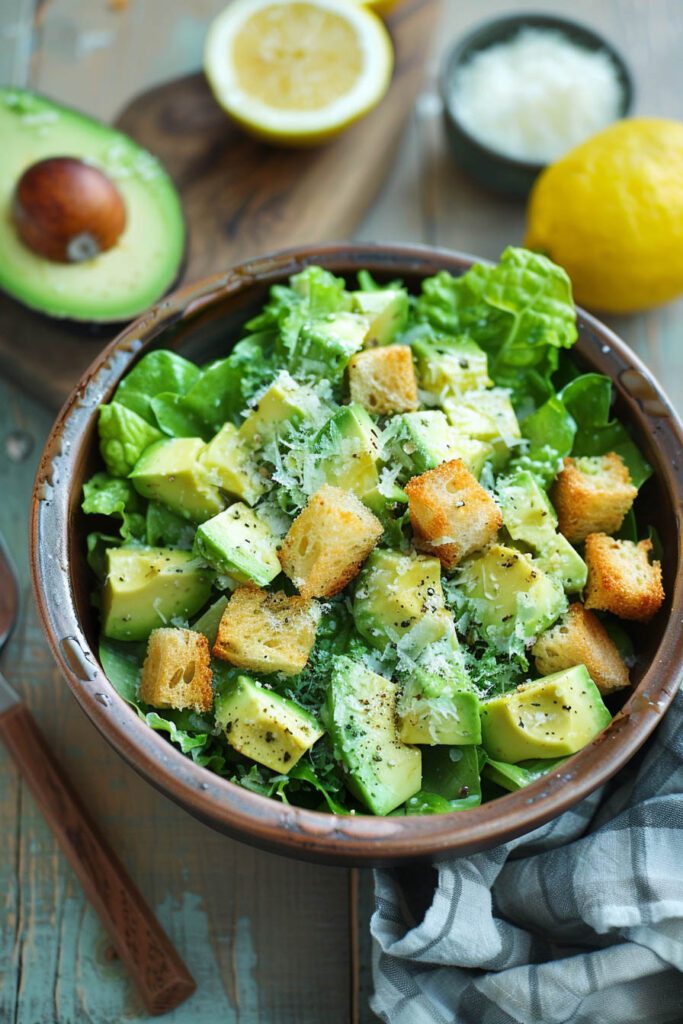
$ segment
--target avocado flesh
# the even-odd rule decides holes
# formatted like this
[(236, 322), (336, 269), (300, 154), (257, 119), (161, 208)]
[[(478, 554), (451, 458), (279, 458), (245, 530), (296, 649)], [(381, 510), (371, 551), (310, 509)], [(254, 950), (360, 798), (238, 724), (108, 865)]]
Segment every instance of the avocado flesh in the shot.
[(484, 702), (481, 708), (482, 740), (486, 751), (492, 759), (512, 764), (536, 758), (557, 758), (573, 754), (581, 749), (609, 724), (611, 716), (585, 666), (579, 665), (522, 685), (513, 691)]
[(566, 599), (561, 585), (541, 569), (535, 560), (514, 548), (494, 543), (482, 555), (470, 559), (462, 565), (461, 584), (476, 621), (489, 639), (502, 645), (516, 634), (529, 640), (550, 626), (566, 608)]
[(460, 431), (470, 437), (491, 445), (493, 467), (498, 470), (507, 462), (514, 444), (521, 436), (520, 426), (507, 390), (499, 388), (469, 391), (464, 395), (455, 397), (449, 396), (444, 399), (442, 404), (450, 422)]
[(272, 581), (281, 571), (277, 550), (277, 541), (270, 528), (253, 510), (241, 502), (237, 502), (224, 511), (199, 526), (195, 538), (195, 554), (221, 573), (229, 575), (239, 582), (244, 583), (250, 582), (263, 587)]
[(352, 310), (367, 317), (368, 325), (364, 341), (365, 347), (389, 345), (398, 332), (402, 330), (406, 323), (408, 315), (408, 294), (402, 289), (383, 289), (372, 292), (356, 292), (351, 294)]
[(331, 379), (341, 374), (350, 358), (363, 347), (368, 328), (367, 318), (359, 314), (347, 312), (341, 312), (305, 325), (301, 331), (290, 359), (290, 370), (295, 374), (313, 378)]
[(240, 440), (237, 427), (227, 422), (206, 446), (201, 455), (201, 461), (207, 470), (211, 483), (220, 488), (227, 493), (253, 506), (267, 489), (266, 481), (251, 463), (245, 446)]
[(358, 579), (353, 604), (353, 617), (358, 632), (373, 646), (381, 650), (389, 643), (399, 644), (404, 651), (415, 656), (425, 649), (428, 645), (454, 634), (452, 618), (446, 610), (441, 582), (441, 569), (439, 559), (430, 556), (404, 553), (387, 549), (375, 549), (368, 559)]
[(339, 409), (321, 429), (312, 441), (311, 452), (315, 459), (315, 473), (320, 475), (320, 487), (324, 483), (352, 492), (362, 499), (374, 491), (379, 481), (377, 466), (378, 444), (372, 419), (363, 407), (354, 403)]
[(326, 719), (337, 757), (341, 760), (347, 774), (347, 784), (352, 793), (376, 815), (387, 815), (421, 788), (421, 754), (418, 748), (401, 743), (396, 731), (395, 714), (398, 688), (395, 684), (348, 658), (342, 656), (336, 659), (327, 694)]
[(465, 437), (450, 426), (444, 413), (437, 409), (403, 414), (393, 417), (387, 430), (385, 446), (390, 464), (397, 463), (403, 467), (399, 478), (402, 482), (436, 467), (444, 461), (460, 458), (475, 476), (479, 476), (485, 462), (492, 450), (491, 446), (483, 442)]
[(217, 487), (213, 485), (208, 473), (201, 460), (205, 447), (204, 442), (198, 438), (172, 438), (157, 442), (148, 447), (136, 464), (130, 476), (133, 486), (142, 496), (165, 505), (179, 515), (194, 522), (202, 522), (217, 514), (225, 507), (226, 502)]
[(224, 732), (228, 743), (240, 753), (276, 772), (286, 774), (323, 734), (324, 730), (313, 716), (293, 702), (264, 687), (248, 676), (240, 675), (215, 698), (215, 722)]
[(127, 641), (145, 640), (153, 630), (170, 624), (177, 618), (186, 620), (195, 614), (209, 599), (214, 574), (196, 560), (190, 552), (171, 549), (150, 547), (120, 547), (107, 549), (106, 576), (102, 594), (102, 632), (109, 638)]
[(521, 541), (538, 550), (554, 542), (557, 528), (557, 517), (555, 511), (546, 494), (529, 471), (521, 471), (501, 481), (498, 487), (498, 494), (505, 527), (513, 540)]
[(478, 697), (471, 686), (464, 670), (448, 679), (428, 672), (416, 665), (411, 671), (406, 673), (397, 706), (398, 730), (400, 738), (404, 743), (426, 745), (475, 745), (481, 743), (481, 730)]
[(456, 340), (448, 339), (417, 339), (412, 346), (417, 363), (418, 376), (421, 389), (429, 393), (439, 400), (448, 395), (460, 395), (468, 391), (489, 388), (493, 383), (488, 374), (487, 357), (484, 351), (473, 341), (466, 338)]
[(538, 566), (551, 577), (559, 581), (567, 593), (574, 593), (582, 591), (586, 584), (588, 570), (585, 562), (564, 535), (556, 533), (550, 542), (542, 547), (535, 561)]
[(319, 399), (310, 389), (297, 383), (287, 371), (283, 371), (273, 382), (256, 402), (239, 428), (237, 438), (248, 448), (261, 447), (274, 437), (276, 433), (290, 429), (303, 419), (317, 414), (320, 407)]
[[(31, 308), (55, 317), (89, 321), (119, 321), (134, 318), (158, 299), (171, 287), (178, 273), (185, 246), (185, 230), (179, 198), (170, 179), (157, 160), (128, 137), (95, 120), (28, 91), (8, 87), (0, 89), (0, 138), (4, 139), (0, 194), (0, 288)], [(20, 241), (9, 216), (13, 191), (24, 170), (39, 160), (62, 155), (83, 159), (99, 168), (114, 182), (126, 206), (126, 227), (114, 246), (91, 260), (73, 264), (59, 263), (38, 256)]]

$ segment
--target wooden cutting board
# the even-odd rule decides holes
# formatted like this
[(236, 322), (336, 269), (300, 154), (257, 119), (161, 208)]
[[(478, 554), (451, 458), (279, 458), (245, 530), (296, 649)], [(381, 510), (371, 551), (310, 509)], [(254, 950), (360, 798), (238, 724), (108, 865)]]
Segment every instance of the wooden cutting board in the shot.
[[(228, 121), (215, 102), (201, 72), (171, 81), (136, 97), (115, 123), (161, 159), (180, 191), (189, 232), (188, 256), (181, 280), (189, 281), (218, 272), (248, 257), (294, 245), (349, 238), (377, 194), (393, 163), (401, 134), (419, 88), (430, 39), (440, 12), (441, 0), (405, 0), (387, 21), (396, 49), (396, 66), (391, 88), (378, 108), (332, 143), (315, 149), (292, 150), (270, 147), (250, 139)], [(117, 333), (116, 325), (91, 326), (53, 320), (34, 313), (0, 295), (0, 372), (54, 408), (59, 408), (80, 375), (102, 346)]]

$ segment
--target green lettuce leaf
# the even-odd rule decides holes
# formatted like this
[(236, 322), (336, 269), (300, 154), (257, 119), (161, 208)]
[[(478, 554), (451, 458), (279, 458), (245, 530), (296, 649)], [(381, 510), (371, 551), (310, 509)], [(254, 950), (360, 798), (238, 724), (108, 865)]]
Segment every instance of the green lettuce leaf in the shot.
[(516, 764), (511, 764), (494, 760), (487, 757), (483, 770), (483, 775), (503, 788), (509, 791), (516, 791), (538, 780), (561, 765), (568, 758), (550, 759), (538, 759), (530, 760)]
[(99, 445), (101, 455), (110, 474), (116, 477), (127, 477), (146, 448), (154, 442), (162, 438), (162, 433), (131, 409), (117, 402), (113, 402), (100, 407), (98, 419)]
[(151, 402), (156, 395), (169, 392), (180, 395), (185, 394), (200, 376), (200, 369), (195, 364), (171, 351), (160, 349), (146, 354), (123, 379), (115, 392), (114, 400), (132, 410), (152, 425), (156, 424)]
[(157, 395), (152, 399), (150, 404), (156, 420), (163, 433), (172, 437), (200, 437), (206, 441), (211, 437), (211, 430), (207, 428), (205, 420), (194, 412), (188, 401), (188, 397), (168, 392)]
[(141, 540), (146, 534), (145, 519), (143, 512), (144, 502), (128, 480), (112, 477), (106, 473), (101, 472), (94, 475), (83, 487), (82, 509), (84, 513), (101, 515), (121, 519), (120, 533), (123, 540)]
[(146, 516), (146, 543), (152, 546), (173, 547), (188, 550), (192, 549), (196, 530), (195, 525), (182, 518), (160, 503), (150, 501), (147, 507)]
[(540, 254), (512, 247), (505, 250), (496, 266), (476, 265), (459, 279), (443, 272), (424, 282), (416, 310), (418, 318), (428, 322), (437, 330), (451, 335), (468, 334), (489, 356), (489, 374), (497, 385), (510, 388), (516, 407), (533, 408), (553, 393), (550, 377), (557, 368), (559, 349), (571, 347), (577, 336), (570, 281), (565, 271)]
[(617, 419), (610, 419), (610, 410), (612, 399), (612, 384), (608, 377), (590, 372), (578, 377), (566, 385), (557, 396), (578, 425), (571, 454), (575, 456), (598, 456), (613, 451), (620, 455), (629, 470), (634, 487), (640, 488), (652, 473), (652, 469), (646, 461), (625, 427)]

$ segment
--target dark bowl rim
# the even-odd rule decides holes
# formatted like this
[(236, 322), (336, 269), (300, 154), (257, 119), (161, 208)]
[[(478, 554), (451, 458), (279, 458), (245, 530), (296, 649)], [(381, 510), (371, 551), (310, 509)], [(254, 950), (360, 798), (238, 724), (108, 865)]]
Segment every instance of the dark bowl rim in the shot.
[(571, 32), (577, 31), (587, 37), (591, 37), (597, 46), (606, 51), (617, 68), (622, 92), (622, 102), (619, 120), (630, 116), (635, 98), (635, 87), (633, 73), (619, 50), (601, 33), (590, 26), (576, 19), (542, 12), (524, 11), (513, 14), (490, 18), (478, 23), (469, 30), (448, 49), (442, 59), (438, 79), (439, 91), (445, 116), (452, 126), (481, 157), (535, 177), (553, 161), (528, 161), (508, 155), (495, 149), (472, 134), (459, 118), (452, 103), (452, 91), (449, 86), (458, 67), (462, 65), (477, 48), (476, 43), (494, 26), (505, 28), (542, 27), (555, 28), (571, 38)]
[[(653, 731), (678, 690), (683, 662), (683, 633), (677, 626), (683, 615), (683, 573), (677, 572), (671, 600), (671, 609), (655, 657), (624, 706), (601, 735), (557, 770), (523, 790), (470, 810), (444, 815), (385, 818), (362, 815), (341, 816), (289, 806), (249, 791), (198, 766), (145, 724), (108, 681), (78, 619), (68, 558), (71, 486), (58, 486), (79, 451), (77, 441), (62, 436), (72, 423), (82, 433), (132, 362), (168, 326), (239, 293), (246, 284), (269, 285), (312, 263), (322, 263), (343, 274), (367, 265), (390, 275), (430, 274), (436, 266), (461, 273), (477, 259), (462, 253), (422, 245), (332, 243), (275, 252), (177, 290), (120, 333), (94, 360), (68, 398), (51, 429), (36, 475), (31, 514), (30, 553), (32, 580), (41, 623), (55, 659), (82, 709), (119, 754), (144, 778), (205, 823), (233, 837), (285, 855), (331, 864), (366, 866), (435, 859), (474, 852), (529, 832), (572, 806), (612, 777), (633, 755)], [(578, 308), (578, 319), (602, 344), (590, 347), (592, 365), (611, 358), (647, 384), (665, 413), (649, 413), (608, 374), (642, 421), (658, 427), (663, 450), (683, 450), (683, 429), (668, 399), (644, 365), (611, 330)], [(670, 499), (676, 503), (680, 570), (681, 512), (683, 505), (683, 472), (670, 458), (656, 464)]]

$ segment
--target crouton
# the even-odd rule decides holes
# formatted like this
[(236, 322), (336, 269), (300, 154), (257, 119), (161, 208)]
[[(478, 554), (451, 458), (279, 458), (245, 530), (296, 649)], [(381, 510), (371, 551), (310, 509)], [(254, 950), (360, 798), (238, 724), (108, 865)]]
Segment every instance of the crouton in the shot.
[(362, 564), (382, 536), (383, 528), (379, 521), (354, 494), (325, 484), (309, 500), (306, 506), (292, 524), (285, 538), (279, 555), (283, 570), (295, 585), (303, 597), (327, 597), (338, 593), (360, 570)]
[(412, 359), (412, 351), (409, 346), (392, 345), (365, 350), (353, 356), (348, 364), (351, 401), (361, 404), (368, 412), (378, 415), (411, 411), (418, 408), (417, 382)]
[(564, 458), (564, 467), (558, 476), (550, 495), (558, 515), (559, 529), (572, 544), (582, 541), (591, 533), (602, 533), (611, 534), (618, 531), (637, 494), (637, 489), (633, 486), (628, 468), (618, 454), (611, 452), (603, 456), (586, 458)]
[(160, 628), (153, 631), (150, 635), (140, 683), (140, 699), (146, 703), (159, 708), (171, 708), (179, 710), (191, 708), (198, 712), (211, 711), (213, 704), (212, 676), (208, 640), (203, 634), (184, 628)]
[(541, 634), (532, 650), (537, 670), (544, 676), (579, 665), (584, 665), (602, 694), (606, 694), (629, 685), (629, 671), (616, 646), (597, 617), (577, 602), (572, 604), (563, 618), (550, 629)]
[(626, 540), (617, 540), (602, 533), (592, 533), (585, 540), (585, 559), (588, 569), (585, 603), (585, 607), (609, 611), (624, 619), (647, 621), (657, 612), (664, 600), (661, 567), (658, 561), (650, 562), (649, 556), (653, 546), (649, 539), (636, 543)]
[(298, 596), (289, 596), (282, 592), (268, 592), (259, 588), (247, 586), (236, 589), (221, 618), (213, 651), (214, 656), (227, 661), (238, 667), (263, 673), (280, 671), (288, 675), (298, 674), (305, 666), (314, 643), (320, 612), (318, 603)]
[(409, 500), (410, 519), (418, 549), (437, 556), (445, 569), (452, 569), (464, 558), (491, 543), (502, 524), (502, 515), (494, 500), (469, 471), (461, 459), (454, 459), (411, 479), (404, 488)]

